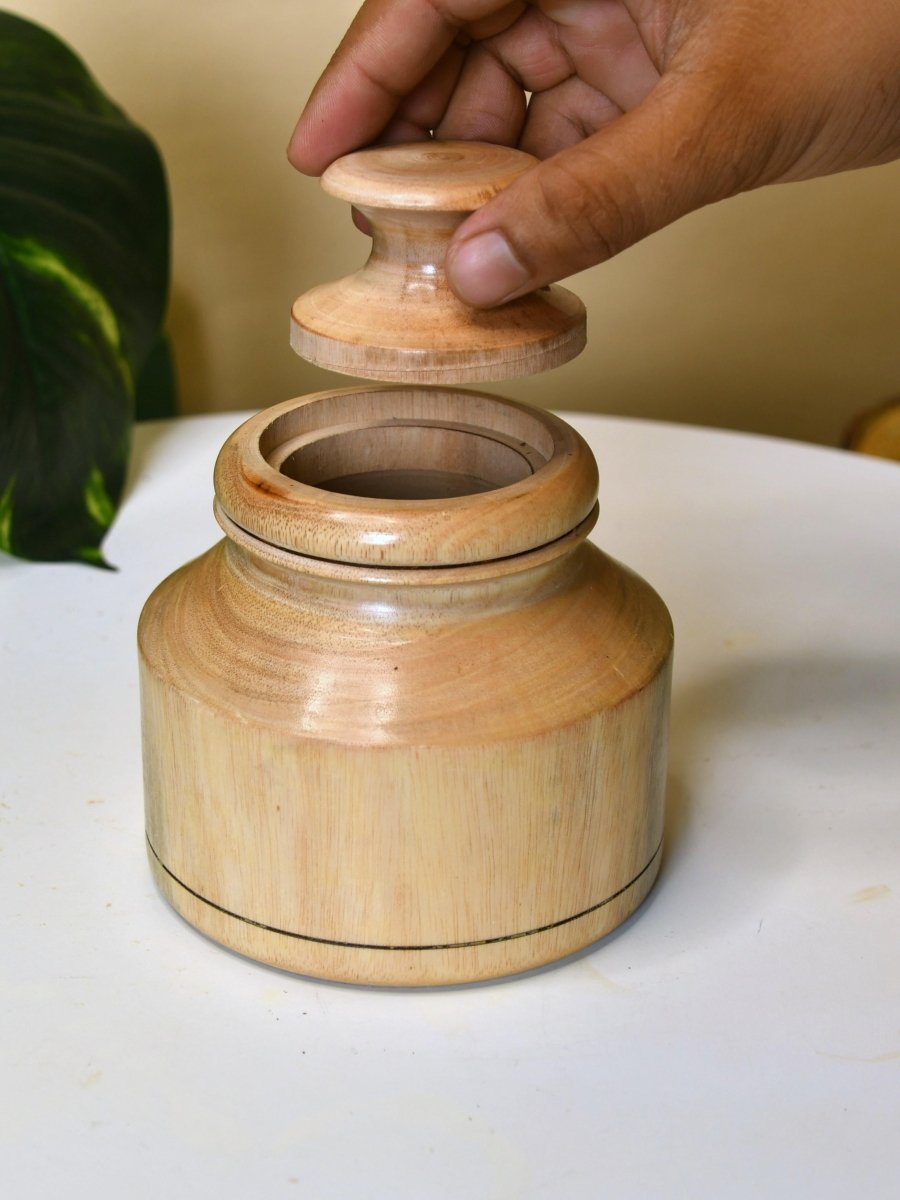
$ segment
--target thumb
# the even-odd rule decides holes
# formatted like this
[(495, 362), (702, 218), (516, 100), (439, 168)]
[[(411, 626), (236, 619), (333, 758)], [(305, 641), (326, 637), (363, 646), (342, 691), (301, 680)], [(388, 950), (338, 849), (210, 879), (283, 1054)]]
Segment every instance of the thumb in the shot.
[[(474, 307), (491, 307), (603, 261), (688, 212), (747, 187), (756, 169), (752, 145), (742, 146), (734, 124), (747, 125), (728, 121), (721, 103), (684, 81), (669, 89), (659, 84), (641, 105), (597, 133), (535, 166), (460, 225), (447, 251), (446, 268), (449, 283), (461, 300)], [(746, 176), (738, 176), (733, 166), (739, 160)]]

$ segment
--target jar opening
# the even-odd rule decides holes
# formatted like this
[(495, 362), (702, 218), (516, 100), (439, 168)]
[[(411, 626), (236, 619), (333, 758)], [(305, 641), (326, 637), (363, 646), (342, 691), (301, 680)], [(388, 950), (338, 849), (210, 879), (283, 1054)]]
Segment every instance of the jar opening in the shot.
[(336, 494), (387, 500), (431, 500), (468, 496), (488, 492), (526, 479), (547, 460), (530, 446), (486, 430), (436, 422), (395, 422), (326, 433), (293, 449), (279, 464), (279, 471), (291, 479)]
[(502, 560), (549, 546), (578, 528), (594, 508), (597, 490), (596, 464), (585, 442), (557, 416), (488, 394), (457, 389), (365, 385), (293, 399), (253, 416), (224, 445), (216, 466), (216, 493), (223, 513), (244, 531), (271, 545), (329, 562), (390, 568), (459, 567)]

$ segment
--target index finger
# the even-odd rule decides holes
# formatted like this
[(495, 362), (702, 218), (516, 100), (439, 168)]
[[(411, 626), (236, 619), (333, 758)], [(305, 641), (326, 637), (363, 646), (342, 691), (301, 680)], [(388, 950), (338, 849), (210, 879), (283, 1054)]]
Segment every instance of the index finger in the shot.
[(294, 166), (306, 174), (319, 175), (334, 159), (371, 142), (387, 124), (405, 98), (425, 78), (465, 27), (485, 24), (484, 35), (494, 31), (495, 24), (509, 24), (527, 7), (526, 0), (366, 0), (352, 23), (330, 63), (313, 90), (291, 138), (287, 155)]

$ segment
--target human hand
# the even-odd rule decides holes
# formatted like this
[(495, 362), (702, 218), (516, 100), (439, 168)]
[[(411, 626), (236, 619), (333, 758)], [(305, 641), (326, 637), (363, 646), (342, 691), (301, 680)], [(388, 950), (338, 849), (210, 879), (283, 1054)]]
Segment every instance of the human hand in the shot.
[(900, 0), (870, 0), (858, 6), (840, 0), (554, 0), (366, 0), (314, 91), (292, 136), (288, 157), (303, 173), (318, 174), (335, 158), (374, 140), (473, 139), (518, 146), (544, 160), (459, 226), (447, 253), (447, 277), (459, 297), (475, 307), (492, 306), (602, 261), (695, 208), (764, 184), (798, 180), (900, 157)]

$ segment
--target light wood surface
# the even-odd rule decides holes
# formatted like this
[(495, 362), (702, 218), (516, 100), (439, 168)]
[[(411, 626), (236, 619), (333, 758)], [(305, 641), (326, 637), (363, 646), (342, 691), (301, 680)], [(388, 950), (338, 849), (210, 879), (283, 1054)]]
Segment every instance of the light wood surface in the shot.
[[(648, 585), (584, 540), (593, 521), (596, 475), (591, 452), (559, 419), (478, 394), (362, 388), (354, 424), (352, 391), (294, 401), (251, 419), (228, 441), (216, 469), (220, 519), (228, 538), (161, 584), (145, 607), (139, 632), (149, 856), (162, 891), (189, 921), (234, 949), (291, 970), (338, 979), (389, 984), (448, 983), (510, 973), (565, 955), (611, 930), (640, 903), (655, 877), (660, 855), (672, 629), (664, 604)], [(365, 555), (366, 539), (393, 510), (394, 527), (412, 526), (395, 566)], [(346, 496), (329, 485), (411, 484), (449, 491), (449, 498)], [(384, 420), (399, 398), (422, 407), (393, 425)], [(283, 479), (273, 491), (272, 477), (288, 468), (317, 482)], [(481, 538), (453, 535), (453, 513)], [(265, 505), (284, 505), (267, 523)]]
[(375, 148), (348, 155), (330, 166), (321, 180), (325, 190), (355, 205), (369, 220), (374, 241), (367, 265), (347, 278), (315, 287), (298, 298), (292, 309), (291, 340), (296, 353), (322, 367), (367, 378), (417, 383), (485, 382), (546, 371), (575, 357), (585, 345), (585, 309), (578, 297), (556, 285), (484, 312), (467, 307), (450, 291), (443, 269), (448, 240), (468, 212), (480, 206), (534, 164), (534, 158), (511, 148), (466, 142), (429, 143)]
[(470, 565), (539, 549), (565, 536), (589, 516), (596, 501), (598, 481), (595, 459), (581, 437), (558, 417), (499, 397), (456, 389), (362, 385), (293, 399), (254, 416), (226, 442), (215, 466), (215, 488), (221, 510), (238, 526), (271, 545), (338, 562), (402, 567)]

